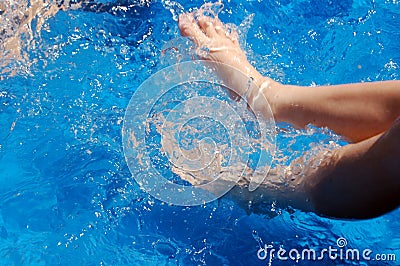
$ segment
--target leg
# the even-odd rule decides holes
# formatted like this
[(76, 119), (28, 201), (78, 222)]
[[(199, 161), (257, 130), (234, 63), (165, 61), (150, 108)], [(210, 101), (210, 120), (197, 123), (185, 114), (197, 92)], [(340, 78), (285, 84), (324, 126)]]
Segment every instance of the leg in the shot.
[[(325, 152), (305, 162), (300, 158), (287, 167), (279, 167), (271, 171), (257, 190), (250, 192), (247, 187), (250, 181), (244, 177), (239, 180), (234, 188), (226, 196), (232, 199), (247, 212), (264, 213), (269, 211), (264, 207), (275, 200), (280, 208), (284, 208), (288, 206), (305, 211), (311, 211), (320, 215), (337, 218), (356, 219), (363, 219), (376, 217), (394, 209), (400, 205), (400, 169), (398, 162), (400, 155), (400, 118), (387, 132), (358, 143), (348, 145), (332, 152)], [(232, 170), (228, 175), (220, 176), (219, 181), (221, 185), (232, 184)], [(299, 163), (303, 165), (301, 172), (293, 169)], [(199, 181), (192, 179), (183, 178), (193, 184)]]
[(400, 81), (387, 81), (383, 82), (377, 82), (339, 85), (331, 86), (323, 86), (315, 88), (311, 88), (296, 86), (286, 86), (275, 95), (275, 116), (278, 121), (284, 121), (289, 122), (297, 126), (302, 127), (310, 123), (320, 127), (327, 127), (344, 136), (353, 142), (361, 141), (386, 131), (397, 117), (400, 116)]
[[(310, 123), (320, 126), (328, 127), (352, 141), (359, 141), (369, 138), (386, 130), (400, 113), (400, 81), (394, 81), (326, 86), (315, 88), (285, 85), (281, 84), (261, 75), (247, 60), (236, 39), (235, 35), (227, 35), (223, 24), (217, 19), (201, 17), (196, 21), (191, 13), (180, 16), (179, 25), (182, 35), (191, 37), (198, 47), (209, 47), (210, 53), (204, 59), (229, 65), (239, 70), (255, 80), (256, 84), (260, 87), (259, 91), (248, 95), (248, 102), (252, 103), (257, 95), (262, 94), (270, 104), (276, 120), (280, 121), (289, 122), (299, 127), (303, 127)], [(243, 81), (238, 80), (222, 68), (218, 68), (217, 72), (229, 85), (240, 91), (240, 87), (236, 88), (237, 84), (243, 84)], [(263, 107), (256, 105), (262, 113)]]
[(316, 212), (325, 215), (342, 218), (369, 218), (378, 216), (392, 210), (400, 205), (400, 169), (399, 165), (400, 151), (400, 119), (398, 119), (387, 132), (358, 143), (348, 145), (336, 151), (329, 164), (322, 168), (317, 169), (314, 173), (308, 173), (305, 181), (305, 185), (307, 192), (310, 196), (311, 202)]
[[(312, 88), (282, 85), (268, 78), (263, 77), (250, 65), (235, 39), (225, 34), (220, 21), (201, 18), (198, 22), (189, 14), (180, 17), (179, 24), (182, 34), (191, 37), (198, 47), (208, 46), (210, 53), (205, 59), (225, 63), (240, 70), (249, 77), (253, 77), (260, 88), (256, 95), (251, 93), (249, 97), (264, 95), (271, 105), (273, 113), (278, 121), (288, 121), (300, 127), (310, 123), (331, 128), (352, 140), (361, 142), (344, 147), (336, 151), (328, 157), (324, 157), (323, 165), (316, 168), (309, 168), (302, 178), (288, 178), (290, 191), (278, 191), (265, 183), (250, 196), (245, 189), (247, 180), (242, 180), (232, 192), (233, 198), (240, 203), (249, 198), (262, 200), (266, 194), (278, 199), (281, 197), (292, 206), (326, 215), (337, 217), (358, 218), (374, 217), (396, 208), (400, 203), (398, 196), (400, 189), (400, 168), (395, 164), (400, 156), (400, 120), (396, 122), (386, 133), (371, 137), (388, 129), (395, 118), (400, 115), (400, 81), (398, 81), (331, 86)], [(229, 72), (217, 69), (221, 78), (228, 81), (234, 79)], [(230, 85), (235, 86), (236, 80)]]

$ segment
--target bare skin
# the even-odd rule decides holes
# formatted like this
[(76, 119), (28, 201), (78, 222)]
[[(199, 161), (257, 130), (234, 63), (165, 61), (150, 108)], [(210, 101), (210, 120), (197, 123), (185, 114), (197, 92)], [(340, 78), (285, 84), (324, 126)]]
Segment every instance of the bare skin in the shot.
[[(248, 61), (237, 40), (237, 34), (227, 34), (226, 28), (218, 18), (201, 17), (195, 20), (192, 13), (180, 15), (179, 24), (182, 35), (191, 38), (198, 48), (207, 47), (211, 53), (201, 56), (208, 61), (228, 64), (253, 78), (260, 90), (247, 96), (250, 103), (255, 102), (254, 98), (260, 93), (268, 100), (276, 120), (287, 122), (299, 127), (303, 127), (310, 123), (322, 127), (328, 127), (354, 143), (334, 151), (317, 170), (309, 170), (305, 179), (297, 182), (302, 182), (295, 187), (301, 187), (306, 195), (298, 201), (310, 200), (309, 204), (297, 203), (292, 205), (305, 206), (305, 210), (311, 210), (323, 215), (341, 218), (365, 218), (376, 217), (400, 206), (400, 169), (397, 164), (400, 157), (400, 120), (395, 121), (400, 115), (400, 81), (391, 81), (323, 86), (315, 88), (288, 85), (284, 85), (260, 74)], [(231, 86), (241, 83), (227, 71), (216, 64), (216, 70), (220, 77)], [(262, 112), (263, 106), (254, 105)]]

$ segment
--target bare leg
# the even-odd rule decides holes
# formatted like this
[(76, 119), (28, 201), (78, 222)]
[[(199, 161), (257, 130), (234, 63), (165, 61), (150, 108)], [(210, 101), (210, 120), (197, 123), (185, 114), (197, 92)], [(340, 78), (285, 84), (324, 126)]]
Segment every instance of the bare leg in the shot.
[[(252, 174), (250, 169), (244, 176), (241, 167), (236, 168), (232, 167), (226, 169), (219, 164), (216, 168), (219, 175), (216, 181), (214, 176), (209, 174), (190, 175), (184, 172), (173, 171), (194, 186), (213, 181), (215, 182), (208, 190), (212, 193), (217, 193), (227, 186), (235, 185), (227, 196), (233, 200), (247, 212), (268, 213), (269, 208), (265, 208), (266, 204), (276, 201), (279, 207), (284, 208), (288, 206), (305, 211), (311, 211), (321, 215), (338, 218), (359, 219), (373, 218), (386, 213), (400, 206), (400, 169), (397, 164), (400, 157), (400, 118), (384, 133), (358, 143), (352, 144), (330, 152), (324, 152), (305, 162), (300, 157), (289, 166), (281, 166), (273, 169), (255, 191), (249, 192), (248, 187)], [(300, 172), (293, 169), (300, 162), (303, 166)]]
[[(351, 144), (334, 151), (321, 154), (311, 159), (305, 164), (302, 172), (295, 174), (291, 173), (292, 166), (272, 171), (256, 191), (250, 193), (247, 188), (249, 181), (243, 177), (230, 192), (228, 196), (235, 201), (248, 212), (269, 212), (262, 207), (264, 203), (268, 203), (277, 200), (279, 208), (289, 206), (306, 211), (313, 211), (320, 215), (338, 218), (357, 219), (363, 219), (376, 217), (394, 209), (400, 205), (400, 169), (397, 164), (400, 157), (400, 119), (385, 133), (355, 144)], [(313, 161), (320, 165), (316, 168), (311, 166)], [(296, 165), (299, 161), (294, 161), (291, 165)]]
[(399, 118), (387, 132), (358, 143), (348, 145), (336, 151), (327, 164), (313, 172), (308, 173), (305, 182), (307, 192), (310, 196), (311, 202), (316, 212), (325, 215), (342, 218), (371, 218), (385, 213), (394, 209), (400, 205), (400, 169), (398, 165), (400, 154), (400, 120)]
[(286, 86), (275, 96), (275, 118), (280, 121), (284, 121), (289, 122), (297, 126), (302, 127), (310, 123), (322, 127), (328, 127), (337, 133), (344, 136), (350, 140), (356, 142), (366, 139), (381, 133), (388, 129), (393, 122), (400, 114), (400, 81), (386, 81), (384, 82), (375, 82), (367, 83), (347, 84), (331, 86), (323, 86), (314, 88), (295, 86)]
[[(210, 50), (210, 55), (204, 58), (217, 62), (223, 62), (242, 71), (249, 77), (253, 77), (260, 87), (259, 92), (267, 98), (277, 121), (286, 121), (301, 127), (310, 123), (331, 128), (351, 140), (360, 142), (339, 149), (330, 154), (317, 169), (309, 168), (302, 179), (290, 179), (289, 185), (292, 189), (278, 196), (269, 186), (264, 184), (252, 194), (245, 190), (246, 180), (241, 181), (230, 195), (241, 204), (250, 198), (257, 199), (269, 194), (273, 197), (281, 197), (291, 205), (306, 210), (311, 210), (324, 215), (345, 218), (365, 218), (374, 217), (396, 208), (400, 203), (400, 169), (397, 162), (400, 157), (400, 121), (398, 120), (390, 127), (393, 122), (400, 114), (400, 81), (395, 81), (328, 86), (313, 88), (283, 85), (262, 76), (250, 65), (235, 39), (226, 35), (218, 19), (213, 20), (202, 18), (198, 22), (189, 14), (180, 17), (179, 24), (182, 34), (193, 39), (198, 47), (207, 46)], [(235, 79), (222, 69), (218, 72), (222, 79)]]
[[(296, 126), (301, 127), (311, 123), (320, 126), (327, 127), (342, 135), (351, 141), (357, 142), (369, 138), (386, 130), (400, 114), (400, 81), (394, 81), (351, 84), (331, 86), (323, 86), (315, 88), (286, 85), (281, 84), (261, 75), (247, 60), (237, 41), (235, 34), (227, 35), (223, 24), (217, 19), (202, 17), (196, 21), (192, 14), (185, 14), (180, 16), (179, 25), (182, 35), (190, 37), (198, 47), (207, 47), (211, 52), (204, 58), (214, 62), (219, 62), (227, 64), (245, 73), (248, 77), (252, 77), (260, 88), (258, 92), (249, 94), (248, 102), (253, 102), (255, 96), (259, 93), (263, 94), (269, 103), (277, 121), (289, 122)], [(231, 86), (242, 83), (223, 69), (217, 69), (218, 74)], [(259, 105), (259, 112), (263, 109)]]

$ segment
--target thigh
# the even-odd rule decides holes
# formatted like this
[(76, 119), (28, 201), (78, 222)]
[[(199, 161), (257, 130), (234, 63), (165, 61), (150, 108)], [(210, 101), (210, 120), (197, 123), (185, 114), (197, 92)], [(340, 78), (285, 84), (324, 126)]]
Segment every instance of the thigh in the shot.
[(316, 212), (324, 215), (345, 218), (370, 218), (380, 215), (396, 208), (400, 205), (400, 119), (397, 119), (390, 129), (384, 133), (359, 143), (348, 145), (336, 151), (330, 159), (331, 161), (324, 167), (317, 170), (309, 176), (306, 182), (311, 201), (315, 208)]

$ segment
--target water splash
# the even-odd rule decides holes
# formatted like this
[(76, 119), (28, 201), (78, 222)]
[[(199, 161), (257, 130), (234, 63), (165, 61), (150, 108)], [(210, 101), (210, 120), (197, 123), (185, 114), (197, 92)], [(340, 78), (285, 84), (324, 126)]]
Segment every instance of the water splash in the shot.
[(207, 16), (213, 18), (217, 18), (220, 12), (223, 10), (224, 6), (222, 2), (217, 2), (213, 3), (207, 3), (201, 6), (199, 9), (195, 10), (194, 15), (195, 19), (196, 19), (201, 16)]
[(245, 17), (243, 21), (241, 23), (238, 28), (239, 41), (242, 47), (246, 47), (246, 40), (248, 33), (249, 29), (253, 26), (253, 22), (255, 15), (256, 14), (252, 13)]
[(47, 19), (55, 15), (61, 9), (53, 0), (33, 0), (31, 1), (10, 1), (2, 2), (0, 6), (0, 26), (1, 30), (0, 39), (0, 56), (1, 60), (0, 67), (0, 75), (6, 75), (14, 76), (19, 74), (24, 75), (30, 75), (30, 67), (35, 61), (30, 59), (30, 52), (38, 48), (40, 44), (40, 31), (46, 27), (45, 23)]
[[(160, 56), (163, 67), (164, 66), (172, 65), (179, 62), (192, 60), (194, 57), (198, 56), (201, 58), (206, 58), (210, 52), (208, 47), (200, 47), (196, 49), (191, 41), (186, 38), (178, 37), (169, 41), (164, 45)], [(226, 33), (238, 38), (241, 47), (246, 47), (246, 40), (249, 29), (252, 27), (255, 14), (250, 14), (244, 18), (240, 25), (238, 26), (232, 23), (228, 23), (224, 24)], [(198, 8), (193, 11), (196, 20), (201, 16), (207, 16), (213, 18), (218, 18), (218, 16), (222, 11), (224, 7), (223, 2), (216, 2), (214, 3), (207, 3)], [(179, 15), (185, 12), (183, 7), (178, 3), (171, 1), (163, 1), (164, 7), (172, 13), (174, 21), (177, 21)]]
[[(303, 202), (296, 206), (307, 208), (308, 201), (303, 191), (295, 192), (308, 173), (318, 168), (322, 160), (329, 151), (338, 147), (335, 143), (339, 140), (334, 133), (309, 126), (305, 131), (292, 129), (287, 130), (288, 138), (294, 140), (299, 139), (303, 136), (317, 136), (302, 150), (298, 151), (296, 141), (288, 141), (286, 147), (281, 147), (272, 162), (273, 169), (267, 179), (256, 183), (261, 185), (260, 191), (252, 194), (247, 191), (247, 187), (253, 192), (251, 180), (264, 179), (264, 175), (268, 170), (256, 172), (252, 171), (251, 159), (248, 163), (248, 167), (243, 177), (243, 167), (238, 161), (235, 166), (224, 167), (224, 163), (230, 159), (223, 157), (224, 151), (214, 151), (221, 156), (218, 160), (213, 161), (212, 167), (206, 171), (199, 171), (195, 173), (188, 171), (191, 167), (183, 158), (200, 158), (200, 165), (209, 165), (210, 154), (202, 158), (198, 156), (202, 153), (197, 149), (184, 149), (186, 155), (176, 158), (176, 151), (181, 149), (172, 143), (179, 143), (179, 138), (177, 134), (183, 127), (173, 123), (168, 124), (164, 123), (163, 127), (159, 124), (156, 129), (161, 136), (169, 136), (162, 141), (162, 149), (170, 158), (174, 158), (180, 167), (173, 163), (171, 170), (174, 174), (195, 186), (209, 181), (217, 176), (226, 183), (231, 183), (239, 177), (238, 188), (230, 193), (230, 197), (247, 211), (275, 215), (281, 213), (281, 207), (285, 208), (292, 203), (292, 196), (302, 198)], [(163, 50), (162, 58), (171, 63), (179, 62), (184, 58), (190, 60), (194, 53), (195, 48), (190, 48), (190, 42), (186, 39), (178, 38), (169, 42)], [(230, 32), (237, 32), (243, 48), (246, 36), (253, 23), (254, 14), (249, 14), (239, 26), (232, 24), (226, 24), (226, 30)], [(216, 18), (223, 8), (222, 2), (204, 5), (194, 12), (196, 18), (200, 16), (205, 15)], [(249, 140), (252, 144), (252, 148), (244, 153), (248, 155), (255, 154), (260, 151), (258, 145), (263, 145), (257, 134), (257, 129), (249, 127)], [(247, 108), (246, 104), (242, 105), (239, 101), (235, 111), (243, 115), (243, 119), (251, 123), (252, 118), (245, 115)], [(215, 109), (213, 106), (205, 106), (193, 105), (185, 108), (189, 110), (195, 110), (199, 108)], [(190, 141), (201, 143), (201, 139), (194, 138)], [(324, 139), (319, 139), (319, 134), (328, 136)], [(172, 109), (163, 111), (164, 112), (177, 111)], [(215, 135), (219, 135), (223, 133), (214, 131)], [(197, 91), (193, 88), (185, 91)], [(190, 134), (185, 133), (181, 135), (189, 136)], [(204, 77), (210, 74), (204, 72)], [(231, 132), (233, 129), (228, 128)], [(214, 111), (218, 112), (218, 108)]]
[(162, 3), (165, 9), (169, 10), (171, 12), (173, 20), (176, 21), (178, 21), (179, 15), (185, 13), (185, 11), (183, 7), (180, 3), (174, 1), (166, 0), (162, 0)]

